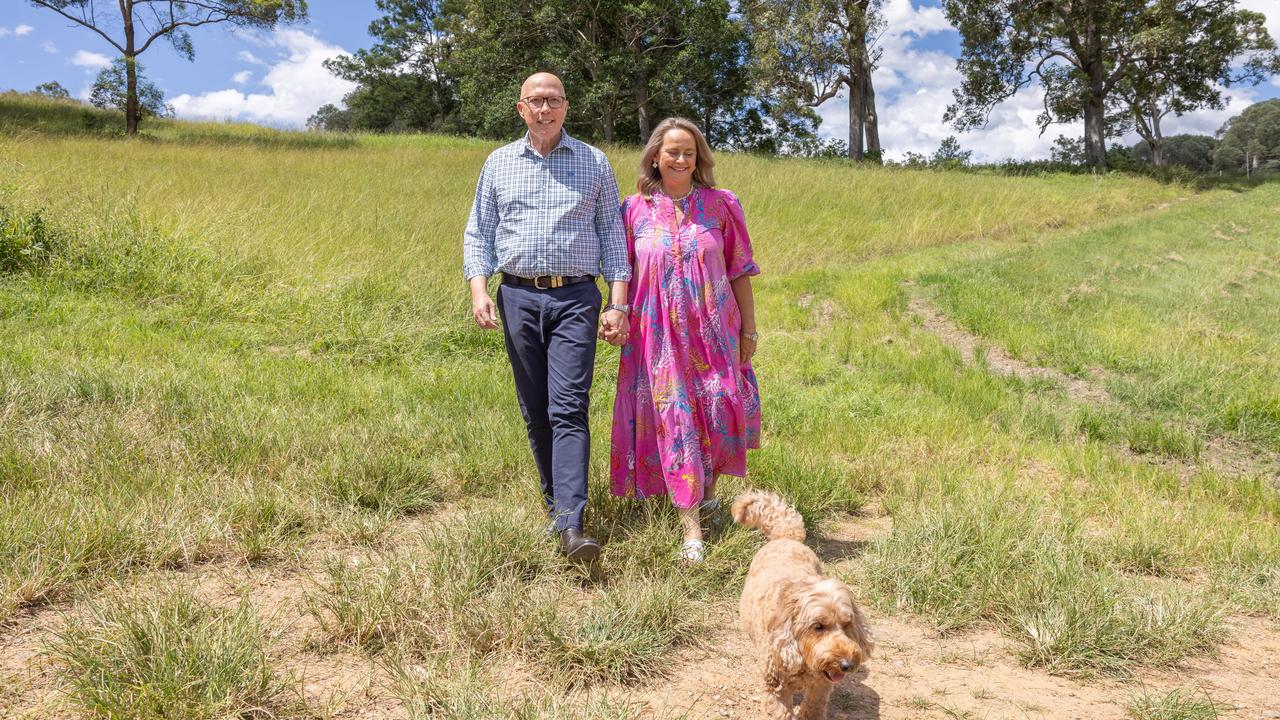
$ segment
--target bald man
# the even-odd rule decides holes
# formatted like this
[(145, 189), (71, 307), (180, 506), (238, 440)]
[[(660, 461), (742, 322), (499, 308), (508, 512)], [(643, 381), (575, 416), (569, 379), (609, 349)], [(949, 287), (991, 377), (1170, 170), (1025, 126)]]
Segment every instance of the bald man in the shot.
[[(599, 557), (600, 543), (583, 533), (589, 454), (588, 402), (598, 333), (615, 345), (625, 342), (628, 329), (627, 286), (631, 276), (616, 179), (605, 154), (562, 131), (569, 104), (561, 80), (550, 73), (536, 73), (525, 80), (515, 109), (529, 129), (524, 137), (493, 152), (483, 165), (464, 238), (464, 271), (470, 290), (474, 321), (483, 329), (502, 327), (517, 394), (550, 517), (559, 536), (560, 550), (574, 561), (593, 562)], [(488, 293), (488, 277), (497, 271), (503, 275), (495, 303)], [(598, 275), (609, 284), (610, 303), (602, 311)]]

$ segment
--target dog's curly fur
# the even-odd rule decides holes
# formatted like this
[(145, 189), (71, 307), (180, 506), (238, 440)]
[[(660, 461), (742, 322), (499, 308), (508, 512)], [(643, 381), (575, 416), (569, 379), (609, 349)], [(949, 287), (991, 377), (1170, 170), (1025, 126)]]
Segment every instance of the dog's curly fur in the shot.
[[(803, 520), (797, 511), (776, 494), (750, 490), (736, 498), (731, 509), (734, 520), (744, 526), (760, 529), (770, 541), (753, 558), (740, 602), (740, 621), (762, 657), (766, 716), (782, 720), (824, 718), (831, 689), (846, 673), (854, 671), (870, 657), (873, 645), (863, 617), (846, 585), (823, 574), (822, 565), (815, 553), (804, 544), (805, 532)], [(803, 702), (796, 708), (794, 702), (796, 693), (803, 693)]]

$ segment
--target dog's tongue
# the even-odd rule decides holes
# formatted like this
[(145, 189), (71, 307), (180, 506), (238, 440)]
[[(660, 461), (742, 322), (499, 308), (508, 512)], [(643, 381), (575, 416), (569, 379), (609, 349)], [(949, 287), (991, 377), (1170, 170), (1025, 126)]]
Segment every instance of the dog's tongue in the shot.
[(834, 683), (832, 684), (838, 683), (842, 680), (845, 674), (842, 672), (827, 672), (826, 674), (830, 682)]

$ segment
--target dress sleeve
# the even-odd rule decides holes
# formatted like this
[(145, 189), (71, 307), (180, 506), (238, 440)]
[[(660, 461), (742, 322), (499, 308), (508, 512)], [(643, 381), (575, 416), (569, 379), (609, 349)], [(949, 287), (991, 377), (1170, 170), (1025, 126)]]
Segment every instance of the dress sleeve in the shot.
[(746, 226), (743, 210), (737, 196), (725, 189), (721, 194), (724, 216), (721, 229), (724, 247), (725, 263), (728, 279), (732, 281), (739, 277), (758, 275), (761, 271), (754, 261), (750, 238)]

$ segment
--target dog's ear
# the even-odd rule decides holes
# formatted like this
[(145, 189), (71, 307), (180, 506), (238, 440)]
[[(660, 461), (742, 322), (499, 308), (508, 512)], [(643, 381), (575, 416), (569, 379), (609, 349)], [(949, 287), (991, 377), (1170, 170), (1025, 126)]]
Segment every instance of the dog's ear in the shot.
[(798, 587), (795, 581), (784, 584), (780, 589), (779, 598), (768, 621), (767, 628), (771, 653), (766, 659), (766, 676), (771, 684), (780, 684), (781, 677), (794, 676), (802, 670), (803, 660), (795, 633), (798, 607)]
[(853, 611), (852, 636), (854, 642), (858, 645), (861, 656), (860, 662), (866, 662), (871, 656), (874, 646), (874, 640), (864, 616), (852, 597), (852, 593), (849, 593), (849, 601)]

